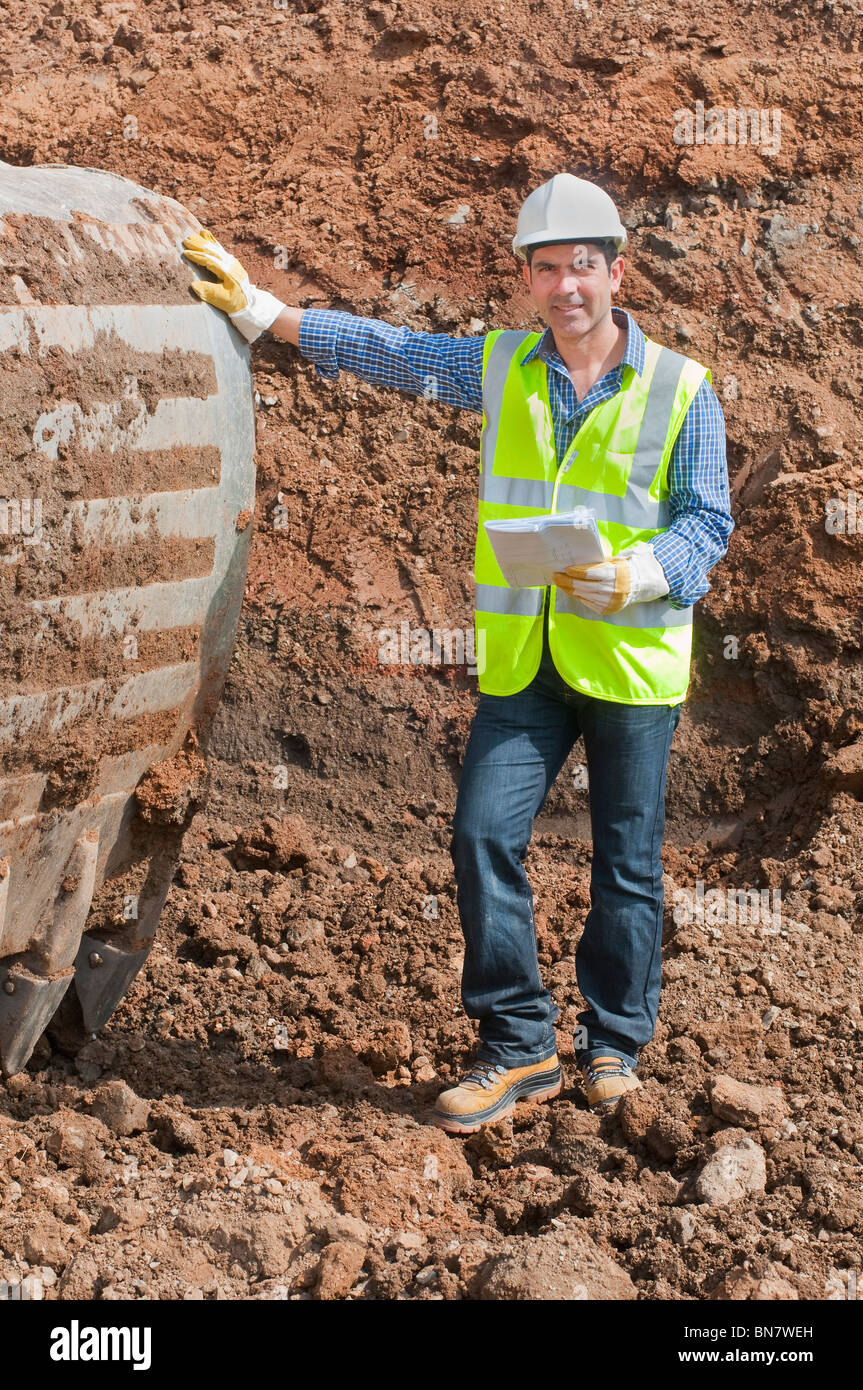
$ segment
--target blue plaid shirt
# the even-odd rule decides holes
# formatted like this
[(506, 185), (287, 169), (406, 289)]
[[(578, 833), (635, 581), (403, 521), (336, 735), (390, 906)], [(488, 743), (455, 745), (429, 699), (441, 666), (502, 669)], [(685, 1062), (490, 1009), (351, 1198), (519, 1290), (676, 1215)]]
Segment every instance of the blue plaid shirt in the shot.
[[(420, 332), (340, 311), (309, 309), (302, 314), (299, 341), (300, 353), (314, 362), (319, 376), (334, 381), (343, 369), (374, 385), (393, 388), (482, 414), (482, 368), (484, 336), (461, 337)], [(649, 542), (669, 582), (669, 604), (677, 609), (691, 605), (709, 590), (706, 573), (725, 553), (734, 524), (730, 511), (723, 414), (715, 393), (705, 379), (686, 414), (668, 466), (670, 526)], [(550, 407), (560, 463), (589, 412), (621, 390), (625, 366), (641, 375), (645, 360), (645, 337), (629, 313), (616, 307), (611, 310), (616, 322), (627, 328), (627, 340), (622, 362), (603, 376), (579, 402), (566, 367), (558, 353), (549, 328), (523, 360), (538, 356), (547, 363)]]

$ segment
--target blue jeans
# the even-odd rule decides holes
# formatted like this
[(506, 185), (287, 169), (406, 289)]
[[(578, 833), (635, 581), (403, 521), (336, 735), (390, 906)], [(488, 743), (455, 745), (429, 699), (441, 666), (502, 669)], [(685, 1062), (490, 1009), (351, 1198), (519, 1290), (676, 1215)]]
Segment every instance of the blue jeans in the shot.
[(576, 1048), (577, 1063), (611, 1052), (636, 1067), (639, 1049), (653, 1037), (660, 996), (663, 894), (660, 852), (664, 832), (667, 759), (683, 705), (626, 705), (585, 695), (565, 684), (546, 651), (538, 675), (522, 693), (504, 697), (481, 694), (466, 752), (455, 813), (451, 846), (465, 949), (461, 999), (469, 1017), (479, 1020), (478, 1058), (511, 1068), (545, 1060), (556, 1052), (554, 1024), (559, 1014), (539, 975), (532, 894), (523, 865), (534, 820), (578, 736), (583, 734), (587, 764), (593, 851), (590, 891), (591, 905), (575, 955), (577, 985), (589, 1008), (576, 1016), (586, 1030), (587, 1045)]

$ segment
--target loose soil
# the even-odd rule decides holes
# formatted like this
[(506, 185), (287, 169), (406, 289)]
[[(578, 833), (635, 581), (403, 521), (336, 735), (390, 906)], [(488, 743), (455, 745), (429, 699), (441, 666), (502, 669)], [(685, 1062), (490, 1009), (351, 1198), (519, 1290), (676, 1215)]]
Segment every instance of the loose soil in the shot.
[[(459, 1003), (461, 942), (448, 849), (450, 820), (477, 688), (463, 667), (382, 666), (377, 656), (382, 628), (469, 628), (479, 419), (346, 377), (327, 383), (292, 349), (265, 336), (253, 349), (258, 405), (258, 518), (235, 657), (209, 744), (210, 799), (192, 822), (153, 954), (109, 1024), (72, 1059), (43, 1040), (27, 1069), (0, 1089), (0, 1280), (36, 1272), (49, 1298), (488, 1298), (791, 1299), (838, 1297), (861, 1260), (860, 910), (863, 894), (860, 532), (825, 528), (828, 505), (863, 491), (855, 444), (861, 397), (860, 16), (851, 4), (672, 5), (419, 3), (194, 5), (0, 3), (5, 12), (0, 157), (18, 163), (61, 161), (113, 170), (181, 201), (284, 301), (347, 310), (434, 333), (536, 325), (508, 245), (522, 197), (560, 167), (604, 182), (631, 229), (621, 300), (646, 332), (708, 364), (725, 412), (736, 531), (696, 610), (694, 673), (669, 768), (664, 986), (658, 1031), (640, 1058), (644, 1088), (612, 1118), (591, 1116), (575, 1081), (571, 1034), (581, 1005), (572, 960), (589, 902), (590, 834), (577, 745), (538, 819), (529, 858), (542, 970), (558, 1004), (564, 1094), (464, 1141), (427, 1123), (436, 1093), (458, 1076), (476, 1036)], [(697, 105), (781, 111), (781, 148), (674, 144), (674, 113)], [(780, 919), (743, 926), (720, 916), (710, 890), (779, 889)], [(702, 882), (710, 908), (702, 922), (675, 921), (676, 893)], [(122, 880), (102, 890), (95, 920), (116, 920)], [(715, 1154), (743, 1178), (721, 1200)]]

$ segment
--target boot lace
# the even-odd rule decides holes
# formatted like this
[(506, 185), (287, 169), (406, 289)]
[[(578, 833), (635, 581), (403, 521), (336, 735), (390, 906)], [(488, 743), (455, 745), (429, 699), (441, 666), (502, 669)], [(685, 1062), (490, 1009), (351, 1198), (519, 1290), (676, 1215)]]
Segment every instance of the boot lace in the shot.
[(471, 1082), (482, 1086), (487, 1089), (493, 1088), (498, 1076), (505, 1073), (506, 1068), (500, 1065), (482, 1061), (478, 1061), (462, 1076), (460, 1084)]
[(588, 1084), (592, 1086), (600, 1079), (605, 1079), (613, 1077), (627, 1077), (633, 1074), (632, 1069), (620, 1059), (616, 1065), (605, 1062), (598, 1064), (588, 1062), (587, 1069)]

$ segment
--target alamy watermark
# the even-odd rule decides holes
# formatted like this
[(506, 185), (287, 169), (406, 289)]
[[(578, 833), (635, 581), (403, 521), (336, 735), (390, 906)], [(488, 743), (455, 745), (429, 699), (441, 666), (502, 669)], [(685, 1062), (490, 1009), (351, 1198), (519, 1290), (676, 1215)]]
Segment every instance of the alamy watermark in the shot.
[(42, 498), (0, 498), (0, 535), (16, 535), (21, 537), (24, 544), (36, 544), (42, 540)]
[(697, 100), (694, 109), (682, 108), (673, 112), (673, 142), (678, 145), (712, 145), (717, 144), (758, 146), (767, 155), (777, 155), (781, 147), (781, 112), (779, 108), (765, 109), (737, 107), (726, 108), (714, 107), (705, 109), (704, 101)]
[(838, 1269), (831, 1266), (825, 1285), (825, 1299), (836, 1301), (841, 1300), (858, 1301), (863, 1291), (863, 1284), (859, 1280), (859, 1270), (855, 1267)]
[(679, 926), (694, 922), (699, 925), (759, 925), (781, 927), (781, 889), (713, 888), (706, 891), (704, 881), (698, 879), (694, 889), (680, 888), (674, 891), (673, 921)]
[(28, 1275), (17, 1281), (0, 1280), (0, 1301), (40, 1301), (43, 1297), (43, 1281), (38, 1276)]
[(60, 1325), (51, 1329), (50, 1360), (57, 1362), (80, 1361), (115, 1361), (131, 1362), (134, 1370), (148, 1370), (152, 1362), (152, 1331), (151, 1327), (125, 1326), (83, 1326), (74, 1318), (68, 1327)]
[(858, 497), (856, 491), (850, 489), (844, 498), (836, 497), (826, 499), (825, 529), (828, 534), (857, 534), (863, 531), (863, 506), (858, 521)]
[(383, 628), (378, 631), (378, 661), (382, 664), (427, 665), (465, 665), (472, 676), (485, 671), (486, 635), (483, 629), (477, 635), (473, 628), (465, 629), (412, 628), (406, 620), (397, 628)]

